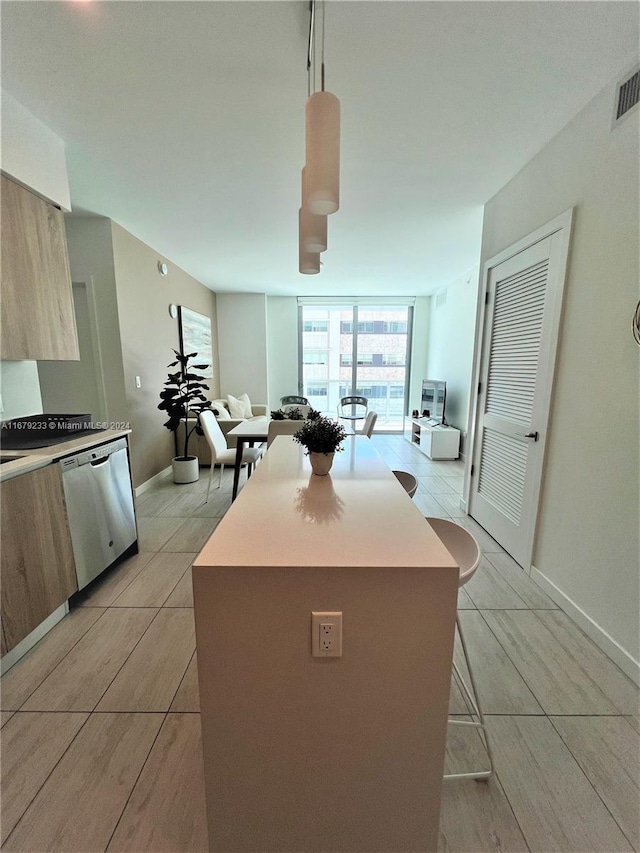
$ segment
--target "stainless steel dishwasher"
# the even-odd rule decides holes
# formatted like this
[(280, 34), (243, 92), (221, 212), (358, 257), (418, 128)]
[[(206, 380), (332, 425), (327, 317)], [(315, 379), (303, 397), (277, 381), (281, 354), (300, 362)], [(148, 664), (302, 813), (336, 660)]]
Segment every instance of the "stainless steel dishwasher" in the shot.
[(118, 440), (60, 460), (64, 490), (79, 589), (84, 587), (110, 565), (137, 540), (137, 536), (131, 483), (128, 463), (126, 438)]

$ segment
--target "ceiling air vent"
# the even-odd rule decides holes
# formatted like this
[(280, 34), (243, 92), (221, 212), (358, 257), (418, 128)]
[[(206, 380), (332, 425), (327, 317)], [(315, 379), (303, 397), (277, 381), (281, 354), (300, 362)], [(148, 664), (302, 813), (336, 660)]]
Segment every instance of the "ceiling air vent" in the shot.
[(617, 96), (617, 103), (615, 113), (614, 124), (621, 120), (630, 110), (640, 102), (640, 66), (629, 76), (618, 85)]

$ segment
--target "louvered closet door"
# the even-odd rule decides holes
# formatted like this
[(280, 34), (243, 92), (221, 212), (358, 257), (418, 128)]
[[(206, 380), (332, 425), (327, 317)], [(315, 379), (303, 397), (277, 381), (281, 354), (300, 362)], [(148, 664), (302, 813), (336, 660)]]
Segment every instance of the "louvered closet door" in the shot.
[(558, 292), (559, 276), (564, 279), (564, 270), (558, 262), (558, 237), (552, 235), (490, 269), (487, 279), (487, 297), (480, 376), (481, 380), (477, 414), (470, 498), (470, 514), (522, 565), (529, 569), (540, 483), (545, 433), (547, 421), (561, 296)]

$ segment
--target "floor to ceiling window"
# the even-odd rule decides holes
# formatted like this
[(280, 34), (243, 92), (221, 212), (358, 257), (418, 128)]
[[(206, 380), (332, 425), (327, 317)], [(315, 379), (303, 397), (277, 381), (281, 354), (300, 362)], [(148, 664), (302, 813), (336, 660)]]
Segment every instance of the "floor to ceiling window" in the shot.
[(369, 407), (378, 413), (377, 430), (401, 431), (408, 387), (410, 343), (413, 310), (411, 304), (369, 304), (361, 302), (333, 304), (301, 299), (299, 308), (300, 342), (299, 389), (314, 407), (327, 414), (334, 415), (340, 398), (350, 394), (359, 394), (369, 398)]

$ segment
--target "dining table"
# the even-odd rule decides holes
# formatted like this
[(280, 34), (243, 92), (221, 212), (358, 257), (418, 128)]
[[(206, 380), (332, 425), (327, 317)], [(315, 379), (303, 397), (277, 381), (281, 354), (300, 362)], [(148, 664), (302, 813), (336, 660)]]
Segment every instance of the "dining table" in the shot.
[[(345, 440), (328, 476), (313, 475), (305, 450), (289, 436), (278, 436), (195, 560), (192, 571), (209, 850), (215, 851), (260, 851), (264, 853), (373, 853), (437, 851), (459, 570), (456, 562), (367, 437), (355, 434)], [(339, 639), (331, 645), (332, 655), (322, 656), (325, 624), (339, 625)], [(264, 435), (259, 425), (248, 423), (238, 431), (243, 440), (258, 440)]]

